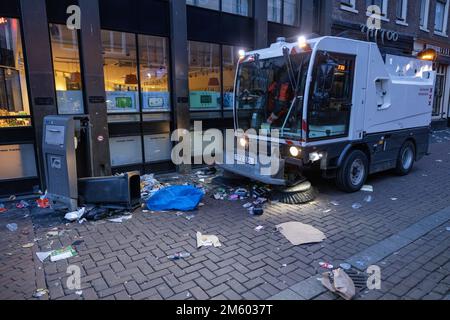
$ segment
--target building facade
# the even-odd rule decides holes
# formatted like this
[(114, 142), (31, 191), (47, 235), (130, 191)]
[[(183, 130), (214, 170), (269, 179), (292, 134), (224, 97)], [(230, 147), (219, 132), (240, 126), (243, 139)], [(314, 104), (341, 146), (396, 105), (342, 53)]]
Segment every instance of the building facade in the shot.
[[(204, 129), (232, 127), (232, 94), (235, 69), (239, 51), (263, 47), (280, 36), (293, 37), (300, 31), (322, 33), (326, 29), (316, 17), (328, 1), (290, 0), (10, 0), (0, 1), (0, 197), (30, 192), (45, 188), (41, 145), (43, 117), (54, 114), (88, 116), (90, 120), (92, 152), (88, 162), (85, 154), (79, 154), (79, 163), (91, 163), (90, 168), (81, 168), (79, 176), (98, 176), (138, 169), (142, 173), (174, 170), (170, 158), (172, 143), (169, 135), (177, 128), (191, 130), (194, 120), (203, 120)], [(77, 9), (74, 5), (80, 7), (81, 29), (76, 28)]]
[[(327, 16), (331, 17), (327, 33), (334, 35), (346, 36), (363, 40), (376, 41), (385, 52), (410, 55), (414, 55), (427, 48), (432, 48), (437, 51), (438, 57), (434, 65), (434, 69), (437, 73), (435, 93), (433, 108), (433, 127), (444, 127), (450, 124), (450, 40), (449, 36), (450, 18), (450, 0), (334, 0), (332, 10)], [(369, 11), (371, 5), (377, 5), (381, 10), (381, 30), (372, 34), (367, 26), (369, 20), (369, 26), (372, 21), (370, 17), (373, 13)]]

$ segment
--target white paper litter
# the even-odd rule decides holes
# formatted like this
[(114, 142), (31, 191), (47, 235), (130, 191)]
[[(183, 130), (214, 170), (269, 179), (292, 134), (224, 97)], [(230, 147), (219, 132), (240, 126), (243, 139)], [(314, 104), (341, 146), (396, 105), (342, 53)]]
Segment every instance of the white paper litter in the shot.
[(42, 264), (53, 252), (54, 251), (50, 251), (46, 252), (36, 252), (36, 254), (38, 258), (41, 262)]
[(197, 237), (197, 247), (199, 248), (203, 246), (208, 247), (212, 246), (217, 247), (221, 247), (221, 244), (218, 237), (214, 235), (201, 235), (203, 234), (199, 232), (198, 231), (196, 235)]
[(84, 215), (86, 211), (86, 208), (82, 208), (78, 210), (73, 212), (68, 213), (65, 215), (65, 219), (72, 222), (75, 221), (80, 220)]
[(112, 219), (108, 219), (108, 221), (115, 223), (123, 223), (125, 221), (132, 219), (132, 216), (130, 215), (126, 216), (122, 216), (117, 218)]
[(374, 192), (374, 190), (373, 186), (369, 185), (364, 185), (361, 189), (361, 191), (368, 192)]
[(326, 237), (324, 233), (310, 225), (308, 225), (298, 222), (289, 222), (283, 224), (277, 225), (277, 230), (281, 232), (291, 243), (291, 244), (295, 246), (303, 244), (318, 243), (323, 241)]

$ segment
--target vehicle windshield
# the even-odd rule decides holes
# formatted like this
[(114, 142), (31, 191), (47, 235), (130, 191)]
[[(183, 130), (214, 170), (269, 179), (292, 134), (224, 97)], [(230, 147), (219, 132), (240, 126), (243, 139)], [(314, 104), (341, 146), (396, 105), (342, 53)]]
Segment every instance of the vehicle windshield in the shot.
[(284, 56), (266, 59), (250, 59), (250, 61), (241, 63), (238, 71), (236, 87), (236, 111), (238, 128), (243, 130), (254, 129), (258, 131), (276, 129), (280, 130), (281, 135), (292, 135), (297, 136), (301, 135), (301, 127), (303, 100), (305, 82), (311, 53), (301, 53), (290, 56)]

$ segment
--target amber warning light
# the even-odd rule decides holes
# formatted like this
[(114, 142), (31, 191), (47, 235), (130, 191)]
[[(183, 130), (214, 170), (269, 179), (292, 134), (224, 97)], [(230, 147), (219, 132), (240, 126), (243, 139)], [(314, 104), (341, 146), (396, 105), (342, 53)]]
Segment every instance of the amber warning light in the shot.
[(437, 58), (437, 52), (433, 49), (429, 48), (424, 50), (419, 53), (418, 53), (417, 57), (422, 60), (431, 61), (435, 61)]

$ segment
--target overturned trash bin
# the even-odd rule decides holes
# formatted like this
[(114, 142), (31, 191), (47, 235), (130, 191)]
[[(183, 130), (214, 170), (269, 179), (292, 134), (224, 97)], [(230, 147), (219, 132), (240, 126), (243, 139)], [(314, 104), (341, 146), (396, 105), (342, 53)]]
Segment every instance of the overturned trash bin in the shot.
[(130, 172), (121, 175), (108, 177), (83, 178), (78, 180), (79, 201), (81, 205), (94, 205), (112, 209), (120, 209), (133, 211), (139, 207), (141, 194), (140, 185), (140, 176), (139, 172)]

